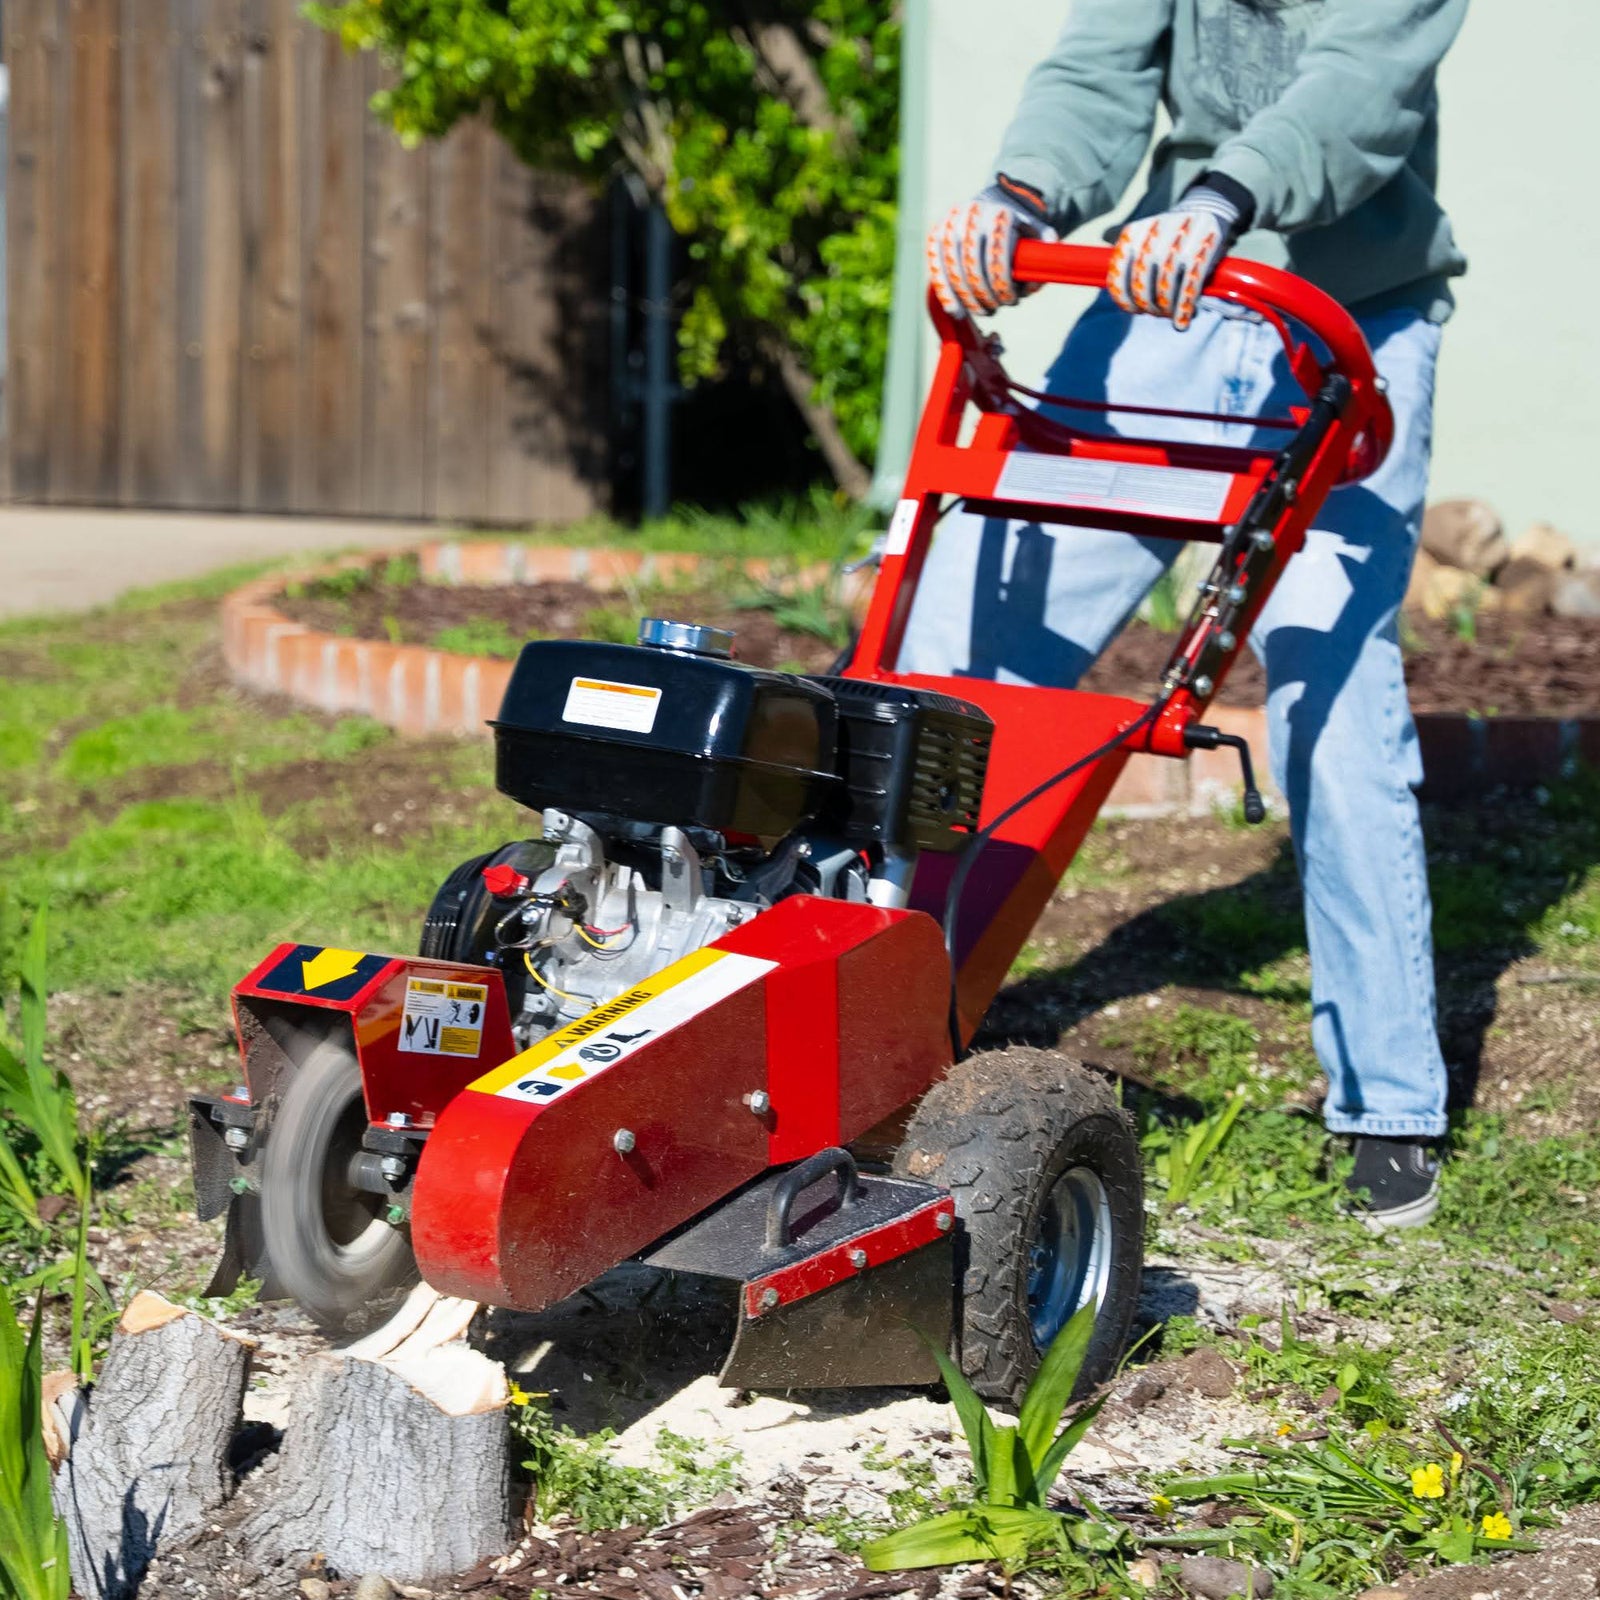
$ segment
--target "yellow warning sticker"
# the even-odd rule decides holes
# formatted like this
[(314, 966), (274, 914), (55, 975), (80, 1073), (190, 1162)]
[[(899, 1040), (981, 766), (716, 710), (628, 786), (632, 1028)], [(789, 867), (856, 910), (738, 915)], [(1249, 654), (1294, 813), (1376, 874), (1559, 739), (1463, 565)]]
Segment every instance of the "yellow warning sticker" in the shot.
[(480, 1092), (540, 1103), (557, 1097), (762, 977), (777, 964), (769, 960), (708, 948), (694, 952), (542, 1040), (469, 1086)]
[(404, 1052), (473, 1057), (480, 1055), (488, 992), (486, 985), (408, 976), (398, 1048)]

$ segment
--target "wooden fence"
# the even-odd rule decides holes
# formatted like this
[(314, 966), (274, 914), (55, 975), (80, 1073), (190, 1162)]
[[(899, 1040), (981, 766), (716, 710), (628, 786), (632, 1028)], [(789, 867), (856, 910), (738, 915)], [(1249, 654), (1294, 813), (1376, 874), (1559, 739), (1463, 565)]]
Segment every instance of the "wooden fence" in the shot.
[(6, 398), (10, 494), (19, 500), (529, 522), (581, 517), (605, 501), (605, 282), (603, 208), (567, 181), (530, 173), (486, 127), (464, 127), (436, 147), (406, 151), (366, 108), (380, 69), (297, 16), (299, 0), (5, 0), (3, 14), (12, 99), (7, 179), (9, 346)]

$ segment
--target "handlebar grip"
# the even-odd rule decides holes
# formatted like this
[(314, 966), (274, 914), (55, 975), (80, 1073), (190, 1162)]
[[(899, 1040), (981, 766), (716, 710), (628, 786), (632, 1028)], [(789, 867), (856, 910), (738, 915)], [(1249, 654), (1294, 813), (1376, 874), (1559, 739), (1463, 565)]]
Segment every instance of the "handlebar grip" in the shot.
[[(1393, 421), (1366, 339), (1352, 315), (1326, 292), (1291, 273), (1247, 259), (1229, 257), (1219, 265), (1204, 292), (1207, 297), (1225, 300), (1261, 314), (1277, 331), (1303, 384), (1309, 372), (1320, 379), (1336, 372), (1350, 381), (1353, 416), (1364, 435), (1346, 474), (1346, 481), (1368, 474), (1382, 461), (1392, 439)], [(1112, 251), (1110, 246), (1074, 244), (1023, 239), (1017, 244), (1012, 275), (1019, 284), (1051, 284), (1103, 288)], [(1292, 322), (1305, 329), (1327, 350), (1327, 367), (1303, 349), (1297, 349), (1287, 323)]]
[[(1292, 319), (1313, 334), (1329, 350), (1335, 368), (1357, 384), (1370, 384), (1376, 376), (1370, 351), (1359, 327), (1350, 313), (1327, 293), (1291, 273), (1246, 259), (1229, 257), (1219, 264), (1204, 292), (1206, 296), (1226, 300), (1269, 316)], [(1017, 283), (1064, 284), (1103, 288), (1112, 251), (1110, 246), (1064, 244), (1025, 239), (1018, 243), (1013, 271)]]

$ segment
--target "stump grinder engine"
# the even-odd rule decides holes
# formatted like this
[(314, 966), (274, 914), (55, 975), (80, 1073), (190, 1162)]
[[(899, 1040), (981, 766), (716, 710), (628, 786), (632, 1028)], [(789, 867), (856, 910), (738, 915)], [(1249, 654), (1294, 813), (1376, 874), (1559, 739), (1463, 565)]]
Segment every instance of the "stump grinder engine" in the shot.
[[(1042, 1049), (968, 1051), (985, 1012), (1122, 768), (1134, 752), (1174, 758), (1232, 743), (1243, 757), (1247, 814), (1261, 814), (1242, 743), (1199, 720), (1328, 492), (1381, 462), (1393, 427), (1367, 348), (1349, 315), (1313, 287), (1262, 265), (1227, 262), (1209, 289), (1275, 325), (1306, 402), (1216, 444), (1162, 442), (1145, 418), (1179, 415), (1020, 390), (1003, 371), (998, 343), (929, 304), (943, 347), (863, 628), (837, 675), (803, 677), (740, 665), (724, 632), (649, 619), (636, 646), (554, 640), (524, 646), (494, 724), (497, 787), (538, 817), (528, 836), (460, 865), (435, 896), (416, 957), (281, 944), (233, 992), (244, 1082), (231, 1094), (193, 1099), (192, 1138), (199, 1214), (228, 1218), (217, 1292), (248, 1271), (339, 1335), (374, 1326), (415, 1282), (495, 1306), (540, 1311), (629, 1259), (732, 1284), (738, 1321), (722, 1380), (752, 1389), (934, 1382), (938, 1372), (920, 1336), (951, 1347), (982, 1394), (1014, 1401), (1066, 1318), (1091, 1300), (1099, 1307), (1082, 1385), (1106, 1378), (1121, 1354), (1138, 1297), (1143, 1225), (1140, 1151), (1112, 1087), (1098, 1075)], [(900, 639), (936, 524), (956, 505), (984, 516), (1215, 543), (1218, 555), (1152, 701), (897, 671)], [(1016, 258), (1022, 282), (1094, 285), (1103, 281), (1107, 250), (1027, 241)]]

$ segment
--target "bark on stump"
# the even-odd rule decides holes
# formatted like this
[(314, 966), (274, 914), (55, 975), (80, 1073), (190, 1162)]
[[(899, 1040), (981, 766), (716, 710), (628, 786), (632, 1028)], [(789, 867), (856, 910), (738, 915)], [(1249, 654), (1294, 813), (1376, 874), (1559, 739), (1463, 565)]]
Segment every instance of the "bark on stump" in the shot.
[(157, 1548), (196, 1532), (232, 1489), (227, 1457), (245, 1392), (253, 1343), (151, 1293), (142, 1293), (127, 1306), (88, 1402), (77, 1410), (67, 1453), (52, 1484), (55, 1507), (68, 1526), (73, 1585), (80, 1594), (119, 1600), (133, 1595)]
[(509, 1400), (500, 1365), (459, 1343), (405, 1355), (399, 1351), (379, 1361), (346, 1354), (321, 1357), (297, 1393), (268, 1505), (242, 1532), (248, 1546), (271, 1558), (301, 1562), (320, 1552), (332, 1568), (348, 1576), (377, 1571), (400, 1581), (423, 1581), (466, 1570), (507, 1550), (512, 1534), (510, 1439), (504, 1411)]

